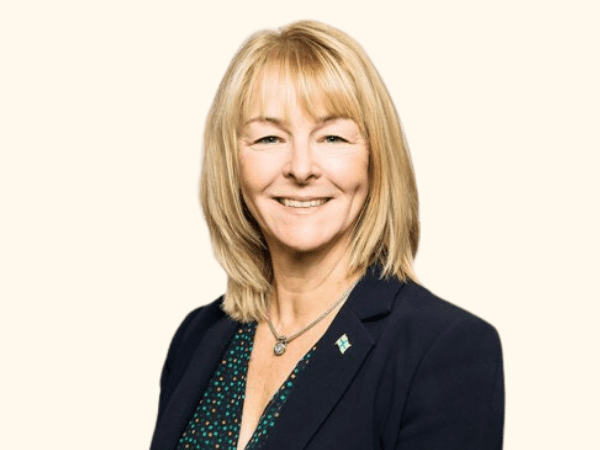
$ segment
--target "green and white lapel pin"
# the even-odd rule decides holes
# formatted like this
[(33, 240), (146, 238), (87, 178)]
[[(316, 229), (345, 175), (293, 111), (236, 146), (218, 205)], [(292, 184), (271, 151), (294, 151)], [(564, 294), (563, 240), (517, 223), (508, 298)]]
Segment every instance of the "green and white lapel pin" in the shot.
[(341, 354), (344, 354), (347, 349), (351, 346), (350, 342), (346, 334), (343, 334), (335, 343), (338, 347)]

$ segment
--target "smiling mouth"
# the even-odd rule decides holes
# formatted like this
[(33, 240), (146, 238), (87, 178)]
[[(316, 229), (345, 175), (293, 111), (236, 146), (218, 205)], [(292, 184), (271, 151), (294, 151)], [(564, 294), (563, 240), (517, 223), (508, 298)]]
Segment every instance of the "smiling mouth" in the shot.
[(313, 199), (305, 201), (296, 200), (285, 198), (277, 198), (276, 200), (283, 205), (288, 207), (299, 208), (307, 208), (320, 206), (327, 202), (330, 198)]

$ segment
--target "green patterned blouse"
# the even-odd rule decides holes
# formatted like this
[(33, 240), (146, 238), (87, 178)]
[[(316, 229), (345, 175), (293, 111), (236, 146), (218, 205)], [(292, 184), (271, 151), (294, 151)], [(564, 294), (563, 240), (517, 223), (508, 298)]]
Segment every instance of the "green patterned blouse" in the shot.
[[(207, 388), (181, 436), (177, 450), (204, 450), (211, 449), (236, 450), (239, 435), (249, 361), (252, 350), (257, 322), (250, 322), (239, 326), (228, 347), (221, 362), (212, 377)], [(270, 432), (276, 424), (282, 407), (292, 391), (296, 377), (307, 364), (316, 349), (316, 345), (299, 361), (293, 371), (273, 396), (265, 408), (257, 426), (244, 450), (258, 450), (263, 446)]]

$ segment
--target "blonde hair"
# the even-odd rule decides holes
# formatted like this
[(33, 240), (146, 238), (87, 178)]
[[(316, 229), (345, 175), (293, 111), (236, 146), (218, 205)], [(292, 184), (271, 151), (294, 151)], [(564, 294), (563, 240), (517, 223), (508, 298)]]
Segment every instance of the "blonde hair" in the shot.
[(330, 113), (350, 118), (356, 122), (369, 143), (369, 177), (370, 189), (363, 209), (355, 225), (349, 250), (350, 271), (364, 273), (370, 264), (380, 263), (382, 276), (396, 276), (399, 280), (416, 279), (413, 266), (419, 239), (418, 198), (412, 163), (400, 121), (384, 84), (363, 49), (351, 38), (337, 29), (315, 21), (299, 21), (275, 31), (267, 30), (252, 35), (241, 47), (231, 62), (220, 85), (207, 117), (204, 140), (204, 153), (200, 186), (200, 197), (216, 257), (228, 275), (228, 285), (222, 309), (232, 318), (240, 321), (261, 320), (266, 312), (268, 296), (272, 288), (273, 270), (268, 249), (260, 229), (243, 201), (238, 174), (238, 136), (255, 93), (259, 91), (265, 70), (276, 67), (287, 86), (294, 90), (303, 108), (309, 113), (314, 111), (313, 102), (318, 96)]

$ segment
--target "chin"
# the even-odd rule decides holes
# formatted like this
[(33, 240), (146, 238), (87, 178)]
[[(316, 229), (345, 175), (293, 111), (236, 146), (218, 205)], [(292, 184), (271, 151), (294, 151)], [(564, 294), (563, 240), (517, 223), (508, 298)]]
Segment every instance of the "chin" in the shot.
[(298, 254), (311, 254), (330, 251), (340, 243), (341, 239), (340, 235), (324, 236), (321, 232), (316, 235), (312, 235), (308, 233), (299, 233), (277, 240), (279, 246), (290, 252)]

